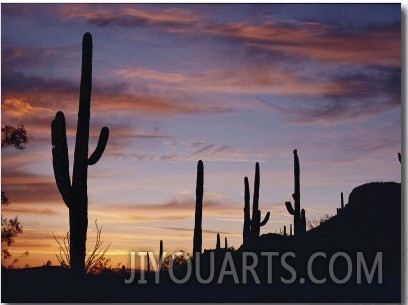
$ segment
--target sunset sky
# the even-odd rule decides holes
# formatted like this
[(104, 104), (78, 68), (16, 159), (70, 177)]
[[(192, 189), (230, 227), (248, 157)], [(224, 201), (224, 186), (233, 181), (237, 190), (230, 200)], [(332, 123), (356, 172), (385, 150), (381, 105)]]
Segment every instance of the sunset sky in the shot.
[(95, 235), (94, 219), (103, 226), (102, 239), (111, 245), (108, 255), (114, 264), (130, 264), (130, 251), (159, 251), (159, 240), (163, 238), (165, 251), (192, 250), (194, 221), (196, 166), (199, 159), (204, 161), (203, 248), (215, 248), (217, 231), (237, 249), (242, 243), (244, 177), (249, 177), (252, 197), (255, 162), (260, 162), (261, 179), (260, 206), (263, 215), (270, 210), (272, 218), (260, 233), (276, 232), (293, 222), (283, 203), (290, 200), (293, 189), (293, 148), (298, 150), (301, 174), (301, 203), (308, 219), (318, 219), (326, 214), (334, 215), (340, 204), (340, 191), (345, 193), (345, 202), (355, 186), (372, 181), (401, 181), (401, 168), (396, 155), (401, 149), (401, 5), (245, 4), (3, 4), (1, 10), (1, 125), (23, 123), (28, 131), (29, 143), (24, 151), (2, 147), (1, 185), (12, 203), (1, 211), (7, 217), (19, 216), (25, 230), (10, 249), (14, 257), (28, 250), (30, 255), (20, 260), (18, 266), (43, 264), (49, 259), (56, 265), (57, 244), (51, 234), (62, 236), (69, 230), (68, 211), (56, 187), (52, 165), (50, 124), (57, 111), (64, 111), (67, 122), (71, 174), (77, 120), (82, 36), (86, 31), (93, 35), (93, 79), (90, 151), (95, 147), (100, 128), (107, 126), (111, 129), (108, 145), (100, 161), (89, 169), (88, 187), (89, 213), (88, 248), (92, 245)]

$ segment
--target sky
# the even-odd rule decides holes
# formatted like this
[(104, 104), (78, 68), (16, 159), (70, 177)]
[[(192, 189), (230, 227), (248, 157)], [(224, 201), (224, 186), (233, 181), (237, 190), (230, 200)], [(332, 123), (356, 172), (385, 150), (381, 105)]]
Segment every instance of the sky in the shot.
[(63, 111), (66, 118), (71, 175), (78, 109), (82, 35), (89, 31), (93, 37), (93, 83), (91, 109), (90, 154), (96, 145), (100, 129), (107, 125), (111, 131), (105, 152), (98, 163), (88, 168), (88, 249), (92, 247), (95, 237), (95, 219), (101, 227), (104, 245), (111, 243), (107, 256), (116, 264), (130, 265), (130, 251), (159, 251), (159, 240), (164, 240), (164, 250), (170, 253), (180, 250), (192, 253), (197, 160), (204, 161), (203, 248), (215, 248), (217, 232), (237, 249), (242, 243), (244, 176), (249, 178), (252, 198), (255, 163), (260, 162), (260, 209), (263, 215), (270, 211), (270, 220), (261, 230), (261, 234), (277, 232), (294, 221), (284, 206), (293, 192), (293, 149), (297, 149), (300, 161), (301, 205), (310, 221), (334, 214), (340, 205), (340, 193), (345, 192), (345, 202), (355, 186), (374, 181), (401, 181), (401, 168), (396, 155), (401, 149), (401, 8), (398, 4), (64, 4), (1, 4), (1, 125), (24, 123), (30, 141), (22, 151), (9, 147), (1, 149), (1, 187), (12, 203), (1, 211), (7, 217), (18, 215), (24, 230), (10, 249), (14, 259), (27, 250), (29, 255), (20, 258), (16, 266), (38, 266), (50, 259), (55, 266), (58, 246), (52, 235), (62, 237), (69, 230), (68, 211), (56, 187), (52, 166), (51, 123), (57, 111)]

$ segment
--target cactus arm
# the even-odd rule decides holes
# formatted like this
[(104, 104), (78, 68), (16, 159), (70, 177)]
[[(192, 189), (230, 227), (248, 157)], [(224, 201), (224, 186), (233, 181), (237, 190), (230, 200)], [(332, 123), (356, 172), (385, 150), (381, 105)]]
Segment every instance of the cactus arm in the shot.
[(60, 193), (66, 206), (70, 208), (72, 200), (71, 184), (69, 172), (69, 163), (67, 142), (66, 135), (66, 127), (65, 118), (63, 112), (57, 112), (55, 119), (52, 122), (51, 128), (52, 140), (52, 146), (53, 164), (54, 174), (57, 186)]
[(293, 192), (292, 197), (295, 202), (295, 203), (300, 201), (300, 197), (298, 193), (294, 193)]
[(266, 225), (266, 224), (269, 220), (270, 216), (270, 212), (267, 212), (267, 213), (264, 219), (260, 224), (260, 226), (262, 226)]
[(287, 211), (290, 213), (288, 214), (294, 215), (295, 213), (295, 212), (292, 206), (291, 202), (285, 202), (285, 207), (286, 205)]
[(109, 130), (107, 127), (103, 127), (101, 130), (97, 146), (95, 150), (88, 160), (88, 166), (93, 165), (97, 163), (101, 157), (105, 149), (109, 136)]
[(254, 188), (253, 203), (252, 220), (254, 220), (256, 218), (257, 212), (259, 208), (259, 196), (260, 178), (260, 173), (259, 164), (260, 163), (256, 162), (256, 167), (254, 181)]

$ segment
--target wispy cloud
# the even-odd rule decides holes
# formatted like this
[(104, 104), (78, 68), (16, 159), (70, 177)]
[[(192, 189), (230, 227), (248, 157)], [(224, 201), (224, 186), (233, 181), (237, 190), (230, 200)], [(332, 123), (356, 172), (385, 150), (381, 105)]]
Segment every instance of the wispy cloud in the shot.
[[(152, 115), (157, 114), (169, 113), (182, 114), (217, 113), (227, 111), (219, 107), (189, 103), (172, 98), (142, 94), (132, 94), (126, 92), (128, 86), (117, 84), (96, 84), (93, 88), (93, 98), (96, 111), (110, 111), (110, 113), (120, 113), (132, 111), (145, 111)], [(79, 92), (78, 85), (66, 80), (48, 80), (38, 77), (29, 77), (20, 72), (16, 73), (12, 72), (6, 76), (2, 82), (2, 99), (3, 103), (12, 107), (12, 101), (20, 100), (25, 102), (27, 106), (35, 104), (39, 107), (48, 107), (49, 110), (62, 109), (66, 108), (74, 112), (72, 105), (76, 105)], [(14, 111), (18, 108), (14, 106)], [(29, 103), (26, 101), (34, 101)]]
[(135, 6), (125, 6), (115, 5), (108, 8), (105, 6), (101, 6), (97, 9), (93, 6), (79, 4), (75, 5), (63, 6), (59, 11), (59, 12), (63, 18), (72, 19), (83, 19), (89, 24), (101, 27), (113, 25), (123, 27), (131, 27), (147, 25), (152, 26), (158, 25), (172, 28), (192, 23), (197, 21), (200, 19), (187, 9), (173, 7), (161, 9), (145, 9)]
[(400, 87), (401, 73), (400, 68), (382, 67), (375, 66), (369, 68), (368, 72), (362, 73), (356, 73), (333, 76), (329, 87), (333, 86), (337, 88), (337, 92), (334, 91), (325, 93), (316, 100), (312, 100), (306, 105), (300, 102), (289, 105), (282, 105), (262, 99), (259, 100), (270, 106), (275, 110), (283, 113), (291, 124), (320, 124), (324, 125), (343, 124), (352, 121), (371, 118), (388, 112), (400, 107), (401, 103)]
[[(353, 32), (346, 32), (334, 23), (325, 23), (313, 21), (278, 21), (270, 20), (256, 23), (234, 22), (215, 23), (200, 17), (194, 7), (190, 10), (179, 7), (174, 7), (158, 10), (153, 7), (135, 8), (122, 8), (118, 6), (110, 6), (110, 9), (102, 6), (98, 9), (82, 6), (80, 10), (65, 6), (61, 14), (68, 18), (74, 18), (81, 19), (88, 23), (99, 27), (112, 25), (124, 27), (145, 26), (159, 26), (163, 31), (181, 34), (211, 36), (222, 39), (227, 39), (232, 43), (250, 48), (290, 55), (294, 57), (311, 60), (344, 64), (372, 65), (378, 63), (395, 66), (400, 66), (400, 24), (394, 24), (387, 27), (365, 26), (358, 28), (354, 28)], [(292, 60), (288, 56), (286, 60)]]

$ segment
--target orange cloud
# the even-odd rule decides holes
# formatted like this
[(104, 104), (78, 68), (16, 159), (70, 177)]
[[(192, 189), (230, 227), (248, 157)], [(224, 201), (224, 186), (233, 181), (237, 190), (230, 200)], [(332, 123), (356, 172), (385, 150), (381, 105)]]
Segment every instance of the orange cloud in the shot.
[[(159, 71), (134, 68), (120, 69), (116, 74), (127, 79), (149, 80), (149, 88), (155, 89), (179, 91), (180, 95), (184, 90), (190, 94), (199, 92), (208, 93), (218, 92), (219, 93), (242, 94), (265, 94), (288, 95), (300, 95), (339, 94), (345, 89), (330, 83), (329, 84), (322, 80), (318, 82), (312, 82), (300, 77), (296, 76), (296, 74), (278, 69), (270, 69), (270, 67), (244, 65), (239, 67), (224, 69), (217, 68), (209, 69), (196, 74), (190, 75), (179, 73), (166, 73)], [(176, 83), (179, 87), (174, 87)]]

